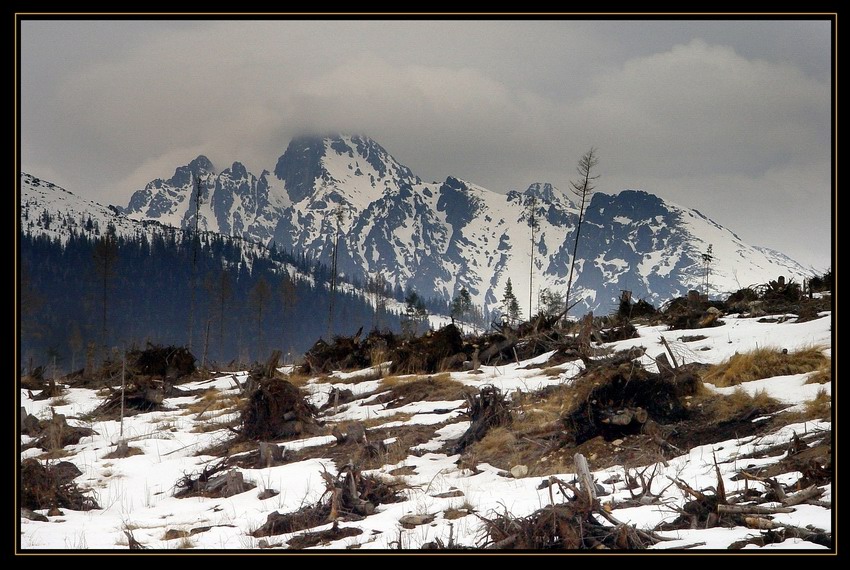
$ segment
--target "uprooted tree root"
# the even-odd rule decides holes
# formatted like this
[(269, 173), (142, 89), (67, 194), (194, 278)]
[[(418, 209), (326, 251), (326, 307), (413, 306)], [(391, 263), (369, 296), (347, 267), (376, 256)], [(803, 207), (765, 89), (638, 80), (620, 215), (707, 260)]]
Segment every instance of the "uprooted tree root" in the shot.
[(98, 407), (91, 412), (90, 416), (102, 420), (119, 419), (122, 408), (122, 393), (124, 402), (123, 409), (124, 415), (130, 415), (162, 409), (162, 405), (168, 391), (173, 394), (173, 387), (157, 376), (136, 376), (127, 382), (124, 389), (108, 387), (110, 393)]
[(76, 387), (99, 387), (120, 385), (123, 376), (126, 382), (131, 383), (138, 377), (150, 376), (168, 384), (175, 384), (191, 380), (196, 370), (195, 364), (196, 358), (186, 347), (176, 346), (164, 346), (148, 343), (144, 350), (134, 349), (127, 351), (123, 359), (119, 356), (106, 361), (97, 369), (93, 368), (72, 373), (65, 378), (69, 385)]
[(685, 419), (689, 413), (683, 402), (683, 398), (696, 393), (699, 381), (693, 374), (684, 374), (668, 379), (647, 371), (636, 362), (627, 362), (618, 366), (595, 367), (590, 369), (576, 380), (576, 389), (585, 393), (584, 397), (579, 398), (577, 405), (562, 418), (565, 428), (572, 434), (577, 445), (601, 434), (608, 441), (627, 435), (639, 433), (650, 419), (659, 424), (666, 424)]
[(299, 389), (289, 381), (278, 378), (260, 378), (241, 413), (241, 436), (255, 441), (267, 441), (320, 432), (315, 418), (319, 411), (312, 404), (308, 403)]
[(86, 511), (100, 508), (95, 500), (91, 497), (84, 495), (73, 481), (81, 472), (70, 462), (60, 462), (53, 465), (43, 465), (37, 459), (25, 459), (21, 464), (21, 475), (20, 506), (31, 510), (57, 508), (66, 508), (79, 511)]
[[(639, 550), (663, 540), (652, 533), (640, 530), (617, 520), (601, 507), (598, 500), (590, 497), (583, 491), (554, 477), (549, 478), (550, 489), (557, 484), (565, 498), (565, 502), (544, 507), (525, 517), (513, 517), (506, 512), (491, 519), (479, 517), (483, 522), (486, 534), (480, 547), (491, 549), (543, 550), (605, 550), (609, 549), (624, 550)], [(606, 520), (614, 526), (601, 523), (600, 518)]]
[(257, 486), (252, 483), (244, 481), (242, 473), (234, 469), (229, 469), (226, 458), (214, 463), (210, 463), (203, 468), (200, 473), (184, 475), (175, 486), (177, 490), (174, 494), (176, 498), (199, 497), (228, 497), (251, 490)]
[(467, 398), (468, 408), (467, 414), (471, 417), (471, 425), (452, 447), (451, 453), (461, 453), (471, 444), (482, 439), (491, 428), (510, 425), (513, 420), (511, 413), (504, 396), (499, 389), (490, 385), (482, 387), (479, 394), (472, 398)]
[(270, 513), (265, 524), (251, 534), (256, 538), (295, 532), (332, 522), (361, 520), (367, 516), (373, 514), (378, 504), (398, 502), (401, 497), (396, 487), (370, 475), (362, 475), (358, 467), (348, 464), (335, 476), (324, 470), (321, 475), (325, 483), (325, 492), (315, 505), (305, 507), (292, 513), (282, 514), (275, 512)]

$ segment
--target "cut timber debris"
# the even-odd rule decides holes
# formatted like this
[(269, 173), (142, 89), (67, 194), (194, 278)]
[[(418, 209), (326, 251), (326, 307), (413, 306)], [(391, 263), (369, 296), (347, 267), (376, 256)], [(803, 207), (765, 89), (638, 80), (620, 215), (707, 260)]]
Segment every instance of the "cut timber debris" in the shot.
[(392, 362), (391, 372), (398, 374), (404, 374), (421, 372), (430, 373), (452, 369), (461, 370), (464, 361), (469, 360), (469, 356), (464, 350), (464, 343), (459, 329), (452, 323), (440, 329), (409, 340), (399, 345), (391, 353), (389, 358)]
[(228, 497), (254, 489), (256, 485), (245, 481), (241, 472), (233, 468), (226, 471), (226, 460), (206, 465), (199, 474), (191, 475), (184, 475), (178, 482), (176, 486), (179, 490), (173, 495), (178, 498), (195, 497)]
[[(124, 414), (129, 415), (161, 409), (166, 395), (166, 389), (172, 387), (169, 383), (167, 386), (162, 378), (154, 376), (137, 376), (127, 380), (124, 391)], [(92, 412), (92, 416), (101, 419), (119, 419), (121, 412), (122, 388), (116, 388), (108, 387), (110, 393), (98, 407)]]

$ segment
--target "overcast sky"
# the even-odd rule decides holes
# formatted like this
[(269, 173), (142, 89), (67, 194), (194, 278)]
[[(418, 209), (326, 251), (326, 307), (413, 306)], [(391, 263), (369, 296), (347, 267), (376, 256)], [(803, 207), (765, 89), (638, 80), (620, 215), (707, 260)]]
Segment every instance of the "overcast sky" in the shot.
[(599, 148), (598, 192), (615, 193), (627, 188), (646, 190), (679, 205), (696, 208), (752, 244), (775, 248), (821, 271), (831, 265), (832, 174), (832, 32), (829, 20), (463, 20), (326, 20), (92, 21), (24, 19), (20, 29), (21, 169), (102, 203), (126, 205), (132, 193), (154, 178), (167, 178), (200, 153), (207, 155), (220, 171), (238, 159), (257, 175), (273, 168), (292, 137), (305, 132), (360, 132), (373, 138), (427, 182), (456, 176), (501, 193), (543, 180), (566, 190), (580, 156), (591, 146)]

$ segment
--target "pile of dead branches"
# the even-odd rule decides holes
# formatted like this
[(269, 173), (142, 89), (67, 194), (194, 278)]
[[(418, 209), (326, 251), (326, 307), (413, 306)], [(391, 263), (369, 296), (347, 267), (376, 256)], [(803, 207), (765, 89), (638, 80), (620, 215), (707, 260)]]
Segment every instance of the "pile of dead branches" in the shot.
[(695, 329), (719, 326), (723, 324), (721, 318), (725, 304), (720, 301), (710, 301), (695, 291), (691, 291), (687, 297), (680, 297), (672, 300), (662, 306), (661, 311), (662, 322), (666, 323), (670, 330)]
[(361, 520), (367, 516), (373, 514), (377, 505), (396, 502), (402, 498), (397, 487), (370, 475), (363, 475), (356, 466), (349, 464), (344, 466), (336, 476), (324, 471), (320, 474), (325, 483), (325, 492), (316, 504), (292, 513), (282, 514), (275, 512), (270, 513), (265, 524), (251, 534), (255, 537), (264, 537), (293, 532), (333, 522)]
[(122, 407), (122, 394), (123, 400), (124, 415), (130, 415), (140, 412), (146, 412), (161, 409), (168, 390), (170, 396), (179, 391), (160, 377), (155, 376), (139, 375), (126, 380), (124, 388), (107, 386), (109, 393), (101, 404), (92, 412), (92, 416), (101, 419), (117, 419), (120, 415)]
[(304, 362), (299, 371), (304, 374), (316, 374), (361, 369), (378, 365), (386, 361), (390, 353), (400, 343), (398, 338), (393, 332), (382, 332), (374, 330), (362, 339), (362, 327), (354, 336), (335, 336), (330, 343), (321, 338), (305, 353)]
[(470, 358), (464, 351), (464, 343), (459, 329), (452, 323), (438, 330), (409, 340), (397, 346), (391, 353), (389, 357), (392, 362), (391, 372), (399, 374), (422, 373), (430, 373), (454, 369), (461, 369), (462, 363)]
[[(578, 486), (550, 476), (548, 483), (551, 504), (525, 517), (514, 517), (506, 512), (491, 519), (480, 517), (484, 524), (485, 536), (479, 547), (490, 549), (543, 550), (639, 550), (663, 540), (652, 532), (642, 531), (631, 525), (625, 524), (613, 517), (600, 503), (596, 496), (591, 476), (585, 458), (578, 453), (575, 460), (578, 473)], [(558, 490), (564, 498), (564, 502), (555, 503), (553, 490)], [(603, 519), (611, 524), (602, 523)]]
[[(741, 526), (766, 532), (753, 538), (731, 545), (731, 549), (741, 548), (748, 544), (764, 545), (783, 541), (787, 538), (798, 538), (830, 548), (834, 546), (831, 532), (812, 527), (804, 528), (774, 521), (772, 517), (778, 514), (795, 512), (795, 506), (804, 503), (820, 504), (819, 499), (825, 491), (814, 484), (804, 488), (783, 485), (774, 478), (750, 474), (745, 470), (741, 471), (741, 476), (749, 481), (755, 481), (763, 485), (763, 490), (748, 488), (738, 493), (727, 493), (719, 468), (715, 461), (716, 486), (700, 490), (694, 489), (680, 479), (669, 479), (690, 499), (681, 507), (675, 507), (679, 515), (675, 520), (657, 525), (655, 531)], [(796, 436), (789, 445), (789, 449), (800, 441)]]
[(128, 352), (127, 359), (131, 369), (139, 374), (161, 376), (173, 380), (184, 378), (193, 374), (196, 370), (195, 363), (196, 359), (186, 347), (178, 346), (162, 346), (149, 343), (145, 350), (132, 350)]
[(141, 377), (148, 377), (167, 385), (177, 384), (191, 380), (196, 369), (195, 364), (196, 359), (186, 347), (170, 345), (164, 346), (148, 343), (145, 349), (131, 349), (127, 351), (124, 358), (114, 354), (112, 359), (105, 360), (96, 370), (93, 365), (88, 365), (84, 371), (76, 371), (66, 376), (66, 382), (73, 387), (95, 387), (120, 385), (123, 377), (125, 384)]

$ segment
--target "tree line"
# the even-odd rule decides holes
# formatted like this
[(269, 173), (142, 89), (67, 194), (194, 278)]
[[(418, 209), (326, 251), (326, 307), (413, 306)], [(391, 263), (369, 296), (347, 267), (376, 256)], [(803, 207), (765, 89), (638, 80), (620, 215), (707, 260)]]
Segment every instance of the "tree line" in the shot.
[[(201, 363), (248, 363), (266, 358), (272, 349), (278, 349), (294, 358), (327, 333), (327, 313), (330, 291), (325, 286), (328, 270), (305, 255), (295, 255), (272, 247), (261, 255), (232, 238), (215, 234), (204, 234), (198, 245), (184, 232), (166, 232), (127, 238), (108, 230), (97, 236), (74, 232), (64, 243), (41, 234), (20, 233), (19, 279), (20, 357), (23, 366), (31, 359), (36, 363), (52, 363), (55, 358), (63, 370), (80, 369), (84, 353), (92, 345), (102, 357), (114, 348), (142, 346), (146, 343), (186, 345), (192, 323), (193, 352)], [(337, 289), (333, 328), (340, 334), (349, 334), (361, 326), (400, 330), (400, 315), (386, 308), (375, 310), (372, 301), (348, 288)], [(196, 298), (195, 307), (190, 307), (193, 285)]]

